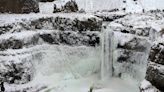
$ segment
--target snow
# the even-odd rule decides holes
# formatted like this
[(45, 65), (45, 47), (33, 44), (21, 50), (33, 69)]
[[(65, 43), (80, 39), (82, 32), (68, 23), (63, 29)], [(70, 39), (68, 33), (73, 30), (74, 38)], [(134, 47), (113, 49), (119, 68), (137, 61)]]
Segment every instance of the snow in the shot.
[(23, 40), (25, 38), (29, 40), (31, 38), (35, 35), (37, 35), (37, 33), (33, 31), (23, 31), (21, 32), (16, 33), (10, 34), (12, 33), (2, 34), (0, 37), (0, 42), (2, 40), (6, 40), (10, 38), (21, 39)]
[[(143, 8), (146, 11), (158, 9), (164, 9), (163, 2), (164, 4), (164, 1), (162, 0), (139, 0), (135, 1), (131, 0), (125, 0), (126, 2), (127, 3), (123, 3), (123, 0), (75, 0), (77, 3), (79, 7), (79, 11), (80, 9), (84, 9), (87, 12), (92, 12), (106, 10), (117, 9), (115, 8), (122, 10), (124, 8), (126, 8), (126, 11), (124, 12), (133, 12), (131, 13), (139, 12), (143, 12)], [(66, 2), (71, 1), (69, 0), (57, 0), (51, 3), (40, 3), (41, 13), (52, 13), (52, 9), (48, 9), (53, 7), (53, 4), (56, 4), (58, 8), (59, 7), (63, 6)]]
[(48, 13), (47, 14), (53, 13), (54, 9), (54, 4), (51, 2), (45, 2), (47, 3), (43, 2), (45, 3), (41, 2), (39, 4), (40, 13), (44, 14)]
[[(23, 85), (19, 85), (18, 87), (10, 85), (9, 90), (16, 90), (13, 88), (17, 88), (20, 89), (24, 87), (25, 88), (29, 86), (35, 86), (33, 87), (42, 86), (49, 85), (49, 86), (41, 91), (40, 92), (72, 92), (88, 92), (91, 86), (92, 87), (93, 85), (93, 92), (123, 92), (121, 91), (128, 92), (132, 92), (133, 89), (133, 92), (137, 92), (139, 91), (137, 87), (138, 86), (133, 86), (134, 81), (130, 80), (131, 81), (124, 81), (120, 79), (114, 78), (105, 82), (101, 81), (97, 76), (98, 75), (94, 75), (87, 77), (79, 79), (75, 79), (71, 77), (70, 77), (66, 79), (65, 80), (65, 76), (69, 76), (64, 74), (59, 74), (57, 73), (53, 75), (48, 77), (39, 75), (38, 76), (36, 80), (28, 84)], [(41, 79), (42, 81), (39, 80)], [(7, 83), (6, 86), (8, 85)]]
[(152, 85), (149, 81), (145, 80), (144, 79), (141, 83), (140, 87), (141, 91), (142, 92), (161, 92), (153, 86)]

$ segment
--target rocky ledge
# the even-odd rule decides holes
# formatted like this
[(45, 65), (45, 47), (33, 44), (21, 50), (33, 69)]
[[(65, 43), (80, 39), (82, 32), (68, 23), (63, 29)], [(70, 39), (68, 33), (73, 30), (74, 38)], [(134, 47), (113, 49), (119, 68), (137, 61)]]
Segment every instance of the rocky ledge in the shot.
[[(164, 47), (163, 40), (164, 40), (162, 37), (159, 41), (159, 38), (158, 41), (154, 43), (154, 44), (151, 48), (151, 49), (148, 61), (149, 61), (146, 74), (146, 80), (147, 80), (154, 86), (162, 92), (164, 91)], [(154, 91), (152, 92), (156, 92), (158, 91)]]

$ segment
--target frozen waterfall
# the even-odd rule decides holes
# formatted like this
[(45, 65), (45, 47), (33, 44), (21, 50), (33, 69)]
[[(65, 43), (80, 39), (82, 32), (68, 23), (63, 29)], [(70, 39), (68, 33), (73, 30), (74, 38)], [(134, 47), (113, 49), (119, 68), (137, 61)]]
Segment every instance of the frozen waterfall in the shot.
[(150, 48), (150, 42), (148, 38), (144, 37), (127, 34), (119, 32), (115, 32), (108, 24), (105, 24), (105, 28), (101, 30), (103, 31), (101, 37), (101, 79), (104, 80), (110, 80), (112, 76), (113, 77), (118, 77), (125, 80), (129, 80), (131, 78), (135, 80), (139, 81), (143, 80), (145, 75), (147, 62), (148, 55)]
[(101, 79), (104, 80), (109, 80), (113, 75), (113, 58), (114, 44), (114, 33), (110, 30), (104, 29), (102, 35), (102, 42), (101, 44), (102, 48), (102, 52), (101, 52), (102, 54), (101, 59), (102, 57), (101, 62)]

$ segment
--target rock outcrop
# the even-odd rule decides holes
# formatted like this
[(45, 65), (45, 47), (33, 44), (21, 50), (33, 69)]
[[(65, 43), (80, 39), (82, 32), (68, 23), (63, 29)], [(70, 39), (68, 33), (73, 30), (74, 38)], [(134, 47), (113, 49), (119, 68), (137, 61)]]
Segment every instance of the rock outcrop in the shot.
[(54, 9), (53, 13), (60, 12), (70, 13), (71, 12), (76, 12), (80, 9), (78, 9), (78, 5), (77, 5), (76, 1), (72, 0), (70, 1), (69, 1), (66, 3), (61, 7), (60, 8), (56, 6), (58, 5), (54, 4)]
[(25, 13), (29, 13), (34, 12), (35, 13), (39, 12), (39, 8), (38, 1), (34, 0), (1, 0), (0, 3), (0, 13), (22, 13), (20, 14)]
[(163, 92), (164, 90), (164, 44), (160, 42), (159, 42), (155, 44), (154, 44), (151, 49), (149, 57), (149, 62), (146, 74), (146, 79), (151, 82), (151, 84), (155, 86), (157, 88)]
[[(30, 18), (29, 16), (27, 17), (28, 20), (26, 20), (22, 19), (17, 22), (13, 23), (12, 22), (4, 24), (2, 23), (0, 26), (0, 34), (4, 34), (10, 32), (20, 32), (22, 30), (42, 30), (40, 29), (49, 30), (55, 30), (68, 31), (72, 31), (81, 33), (89, 31), (96, 31), (100, 32), (101, 30), (102, 20), (94, 16), (86, 15), (89, 17), (85, 17), (85, 15), (86, 14), (72, 14), (74, 15), (67, 14), (63, 15), (63, 14), (53, 14), (50, 16), (46, 17), (42, 16), (38, 16), (38, 18), (36, 19), (34, 18), (38, 15), (34, 15), (36, 16)], [(21, 17), (23, 16), (19, 16), (17, 17)], [(2, 21), (3, 23), (3, 20)], [(29, 19), (28, 18), (29, 17)]]
[(76, 2), (72, 0), (70, 1), (68, 1), (64, 6), (64, 11), (67, 12), (77, 12), (78, 10), (78, 6)]

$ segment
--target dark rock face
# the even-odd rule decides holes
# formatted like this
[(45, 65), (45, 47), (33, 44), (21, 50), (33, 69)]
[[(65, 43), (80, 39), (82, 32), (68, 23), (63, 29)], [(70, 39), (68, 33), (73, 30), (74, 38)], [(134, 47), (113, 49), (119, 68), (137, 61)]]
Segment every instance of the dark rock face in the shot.
[(122, 48), (123, 49), (137, 51), (142, 52), (146, 50), (147, 50), (146, 44), (148, 44), (148, 41), (140, 38), (134, 37), (134, 38), (127, 42), (123, 45), (122, 46), (119, 42), (117, 48)]
[(76, 45), (76, 46), (81, 45), (92, 46), (96, 46), (100, 44), (100, 39), (98, 34), (96, 33), (87, 33), (89, 34), (85, 33), (80, 33), (68, 31), (64, 32), (60, 31), (62, 32), (59, 31), (57, 32), (53, 31), (55, 32), (49, 33), (40, 34), (40, 36), (44, 41), (49, 43), (52, 44), (64, 44), (73, 46)]
[(3, 13), (26, 13), (35, 12), (35, 13), (39, 12), (39, 6), (37, 1), (35, 0), (1, 0), (0, 3), (0, 12)]
[(152, 85), (153, 85), (157, 88), (163, 92), (164, 90), (164, 51), (163, 47), (164, 49), (164, 45), (163, 43), (160, 43), (153, 45), (150, 52), (149, 59), (148, 58), (149, 62), (146, 74), (146, 79), (152, 83)]
[(41, 2), (52, 2), (56, 0), (54, 0), (38, 0)]
[(1, 69), (0, 72), (0, 80), (4, 82), (6, 82), (10, 84), (23, 84), (28, 82), (32, 80), (33, 73), (32, 70), (33, 72), (32, 64), (30, 62), (23, 60), (26, 62), (21, 61), (23, 62), (17, 63), (19, 62), (12, 60), (14, 61), (0, 61), (1, 62), (1, 66), (4, 66), (0, 68)]
[(152, 83), (152, 85), (153, 85), (157, 88), (163, 92), (164, 90), (164, 68), (161, 68), (164, 66), (154, 63), (151, 64), (150, 63), (147, 69), (146, 75), (146, 79)]

